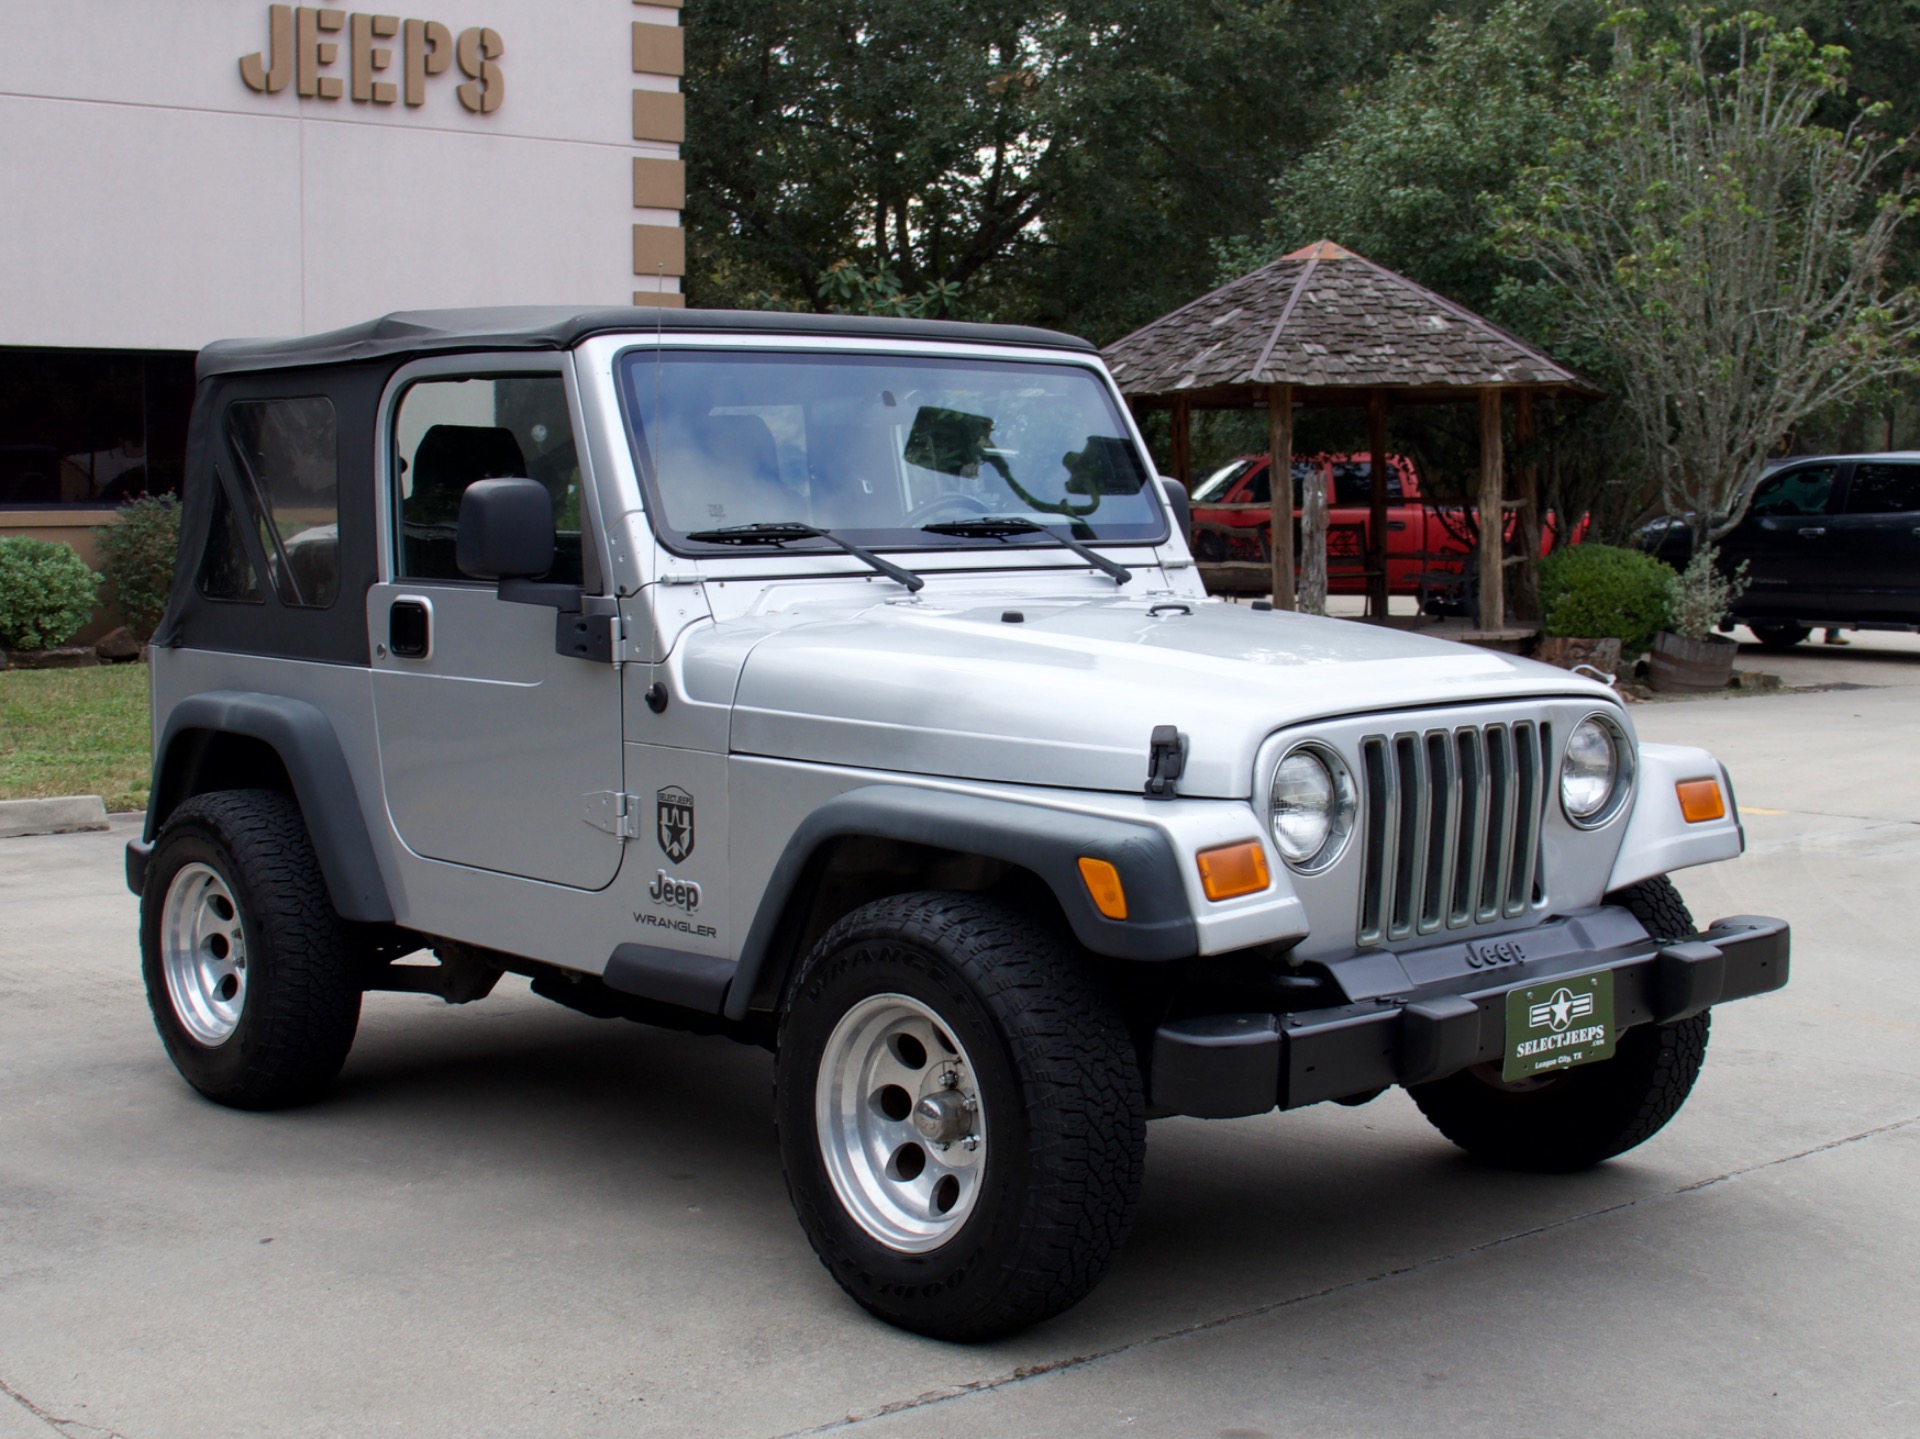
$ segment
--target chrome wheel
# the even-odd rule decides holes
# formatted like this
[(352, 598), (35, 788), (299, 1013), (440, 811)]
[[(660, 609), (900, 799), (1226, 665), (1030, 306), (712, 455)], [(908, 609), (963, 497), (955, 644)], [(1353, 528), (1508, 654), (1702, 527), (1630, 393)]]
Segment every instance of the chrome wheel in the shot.
[(247, 981), (245, 933), (229, 887), (215, 869), (195, 861), (179, 868), (166, 893), (160, 924), (161, 961), (167, 992), (176, 1018), (194, 1040), (210, 1048), (223, 1044), (237, 1029), (245, 1003)]
[(863, 999), (840, 1018), (825, 1046), (816, 1082), (815, 1125), (827, 1175), (844, 1210), (874, 1239), (898, 1252), (921, 1253), (936, 1249), (953, 1237), (973, 1209), (984, 1172), (988, 1129), (972, 1064), (947, 1024), (919, 1000), (891, 992)]

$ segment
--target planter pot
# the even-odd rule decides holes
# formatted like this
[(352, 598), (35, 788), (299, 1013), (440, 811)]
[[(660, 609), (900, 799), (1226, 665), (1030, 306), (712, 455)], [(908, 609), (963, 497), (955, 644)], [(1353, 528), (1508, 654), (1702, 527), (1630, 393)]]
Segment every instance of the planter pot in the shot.
[(1663, 630), (1656, 635), (1649, 659), (1649, 682), (1654, 690), (1664, 692), (1703, 693), (1725, 690), (1731, 680), (1738, 646), (1733, 640), (1716, 636), (1701, 640), (1689, 639)]
[(1535, 658), (1569, 671), (1584, 664), (1605, 674), (1618, 675), (1622, 670), (1621, 640), (1611, 637), (1547, 637), (1540, 640)]

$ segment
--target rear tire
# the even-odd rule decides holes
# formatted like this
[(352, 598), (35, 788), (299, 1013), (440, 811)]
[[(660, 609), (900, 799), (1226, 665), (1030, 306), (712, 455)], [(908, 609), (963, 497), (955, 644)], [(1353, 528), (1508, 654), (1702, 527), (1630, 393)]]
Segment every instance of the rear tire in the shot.
[(303, 818), (292, 797), (276, 791), (245, 790), (208, 793), (185, 802), (169, 817), (154, 845), (142, 898), (141, 930), (143, 973), (156, 1028), (175, 1067), (202, 1096), (232, 1107), (262, 1111), (309, 1102), (324, 1093), (340, 1071), (353, 1041), (362, 1002), (357, 948), (331, 903)]
[(1748, 627), (1762, 647), (1771, 651), (1784, 651), (1792, 649), (1808, 638), (1812, 632), (1809, 627), (1783, 623), (1749, 623)]
[[(1667, 1025), (1641, 1025), (1620, 1035), (1614, 1057), (1549, 1077), (1512, 1083), (1502, 1080), (1500, 1064), (1482, 1064), (1430, 1084), (1411, 1087), (1408, 1091), (1434, 1128), (1477, 1160), (1496, 1167), (1533, 1172), (1571, 1172), (1591, 1167), (1639, 1145), (1663, 1128), (1684, 1105), (1702, 1066), (1710, 1029), (1710, 1011)], [(1675, 940), (1695, 933), (1694, 922), (1671, 880), (1658, 876), (1608, 897), (1635, 915), (1655, 939)]]
[(845, 917), (822, 938), (797, 974), (783, 1013), (776, 1063), (776, 1119), (789, 1192), (803, 1228), (823, 1264), (852, 1299), (886, 1322), (932, 1337), (966, 1342), (999, 1338), (1058, 1314), (1083, 1298), (1105, 1274), (1130, 1229), (1141, 1183), (1145, 1142), (1143, 1085), (1131, 1036), (1072, 941), (1028, 913), (973, 894), (917, 893), (875, 901)]

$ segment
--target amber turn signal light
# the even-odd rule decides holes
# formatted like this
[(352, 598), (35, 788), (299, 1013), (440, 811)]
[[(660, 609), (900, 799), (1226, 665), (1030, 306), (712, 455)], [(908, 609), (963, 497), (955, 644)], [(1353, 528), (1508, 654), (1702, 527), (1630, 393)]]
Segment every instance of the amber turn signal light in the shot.
[(1676, 792), (1684, 819), (1691, 824), (1725, 818), (1726, 805), (1717, 779), (1699, 779), (1676, 783)]
[(1128, 913), (1127, 902), (1123, 886), (1116, 867), (1106, 860), (1083, 856), (1078, 859), (1078, 867), (1087, 890), (1096, 907), (1103, 916), (1115, 920), (1126, 920)]
[(1196, 857), (1203, 888), (1210, 901), (1221, 901), (1263, 891), (1270, 886), (1270, 876), (1262, 845), (1257, 841), (1248, 841), (1200, 852)]

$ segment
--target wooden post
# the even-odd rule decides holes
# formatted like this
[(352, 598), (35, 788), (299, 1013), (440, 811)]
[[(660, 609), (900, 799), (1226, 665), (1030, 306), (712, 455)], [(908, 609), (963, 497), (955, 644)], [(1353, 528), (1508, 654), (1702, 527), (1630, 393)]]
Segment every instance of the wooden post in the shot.
[(1299, 608), (1306, 613), (1324, 615), (1327, 610), (1328, 475), (1323, 466), (1313, 465), (1304, 482), (1300, 547), (1301, 561), (1299, 587)]
[(1192, 487), (1191, 458), (1191, 406), (1188, 396), (1181, 395), (1174, 398), (1171, 415), (1171, 461), (1174, 478), (1190, 491)]
[(1367, 566), (1369, 570), (1367, 611), (1372, 616), (1383, 618), (1389, 613), (1389, 591), (1387, 571), (1388, 533), (1388, 466), (1386, 450), (1387, 397), (1384, 390), (1374, 389), (1368, 394), (1368, 423), (1370, 458), (1370, 504)]
[(1481, 467), (1478, 506), (1479, 541), (1478, 550), (1479, 602), (1479, 629), (1493, 632), (1505, 627), (1505, 610), (1503, 552), (1503, 486), (1504, 464), (1502, 426), (1502, 391), (1488, 386), (1479, 391)]
[[(1528, 621), (1539, 620), (1539, 567), (1543, 520), (1539, 498), (1539, 472), (1537, 462), (1528, 456), (1519, 466), (1516, 477), (1519, 483), (1518, 530), (1522, 554), (1513, 600), (1515, 617)], [(1532, 390), (1523, 388), (1516, 393), (1515, 437), (1517, 447), (1525, 448), (1534, 439)]]
[(1273, 604), (1277, 610), (1296, 609), (1292, 467), (1292, 386), (1276, 385), (1268, 387), (1269, 429), (1270, 548)]

